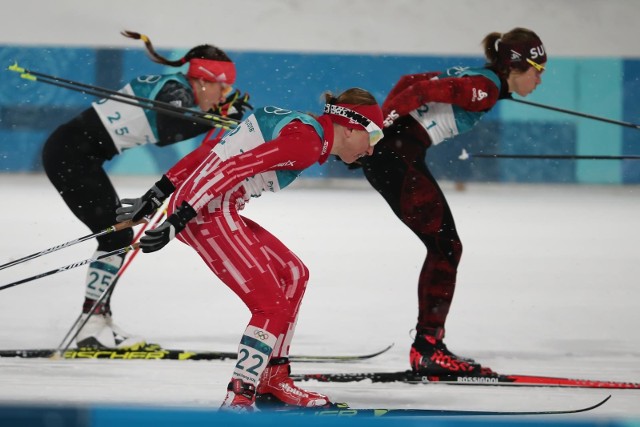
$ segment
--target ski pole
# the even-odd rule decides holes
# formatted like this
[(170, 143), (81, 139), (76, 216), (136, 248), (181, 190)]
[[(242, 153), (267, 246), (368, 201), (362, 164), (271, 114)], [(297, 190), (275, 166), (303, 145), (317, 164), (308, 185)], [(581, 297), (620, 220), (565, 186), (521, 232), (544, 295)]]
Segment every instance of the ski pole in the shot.
[(51, 275), (78, 267), (95, 261), (134, 250), (138, 247), (139, 243), (134, 243), (134, 244), (112, 251), (96, 257), (77, 262), (52, 270), (32, 276), (4, 285), (0, 286), (0, 290), (3, 290), (28, 282)]
[[(137, 246), (128, 256), (122, 266), (118, 271), (114, 279), (103, 292), (98, 300), (96, 300), (90, 309), (84, 321), (80, 324), (83, 313), (78, 316), (58, 346), (56, 351), (52, 357), (59, 357), (65, 352), (94, 313), (97, 307), (107, 298), (109, 298), (117, 282), (132, 261), (141, 250)], [(135, 235), (133, 241), (137, 243), (145, 231), (149, 226), (155, 226), (165, 217), (167, 209), (166, 206), (166, 201), (164, 209), (158, 211), (150, 221), (145, 223)]]
[(63, 243), (33, 254), (21, 258), (4, 264), (0, 266), (0, 270), (17, 265), (22, 263), (59, 250), (85, 241), (90, 239), (138, 225), (147, 221), (146, 219), (142, 219), (136, 222), (127, 221), (111, 226), (106, 229)]
[(234, 128), (240, 121), (210, 113), (203, 113), (186, 108), (155, 100), (139, 97), (134, 95), (121, 92), (57, 77), (25, 69), (15, 63), (7, 70), (20, 73), (20, 77), (27, 80), (36, 81), (87, 94), (102, 98), (107, 98), (119, 102), (139, 107), (156, 111), (160, 113), (197, 122), (198, 123), (230, 130)]
[(534, 159), (557, 160), (640, 160), (640, 155), (548, 155), (506, 154), (484, 153), (469, 153), (463, 149), (462, 153), (459, 157), (460, 160), (466, 160), (470, 158), (483, 158), (506, 159)]
[[(137, 101), (131, 101), (117, 95), (111, 95), (90, 89), (84, 89), (58, 82), (53, 80), (41, 79), (34, 80), (55, 86), (95, 96), (99, 98), (107, 98), (114, 101), (135, 106), (140, 108), (153, 110), (161, 114), (182, 119), (201, 124), (213, 127), (219, 127), (228, 130), (234, 129), (228, 125), (217, 120), (210, 119), (206, 119), (201, 116), (183, 113), (169, 109), (166, 109), (149, 105), (144, 105)], [(31, 80), (28, 75), (24, 74), (20, 77)]]
[[(215, 114), (200, 112), (168, 103), (151, 99), (140, 97), (110, 89), (83, 83), (26, 69), (19, 66), (17, 62), (7, 68), (8, 70), (21, 73), (21, 78), (36, 81), (43, 81), (42, 78), (47, 79), (47, 83), (53, 84), (57, 82), (76, 87), (75, 89), (83, 88), (102, 93), (96, 96), (103, 96), (112, 95), (121, 98), (126, 98), (150, 104), (157, 107), (182, 113), (189, 115), (195, 115), (207, 119), (221, 122), (233, 126), (240, 122), (231, 118), (220, 116)], [(41, 76), (41, 79), (36, 78)]]
[(551, 110), (581, 117), (613, 124), (619, 125), (636, 129), (640, 131), (640, 125), (628, 122), (619, 121), (574, 111), (560, 108), (524, 100), (518, 99), (510, 98), (512, 101), (528, 105)]

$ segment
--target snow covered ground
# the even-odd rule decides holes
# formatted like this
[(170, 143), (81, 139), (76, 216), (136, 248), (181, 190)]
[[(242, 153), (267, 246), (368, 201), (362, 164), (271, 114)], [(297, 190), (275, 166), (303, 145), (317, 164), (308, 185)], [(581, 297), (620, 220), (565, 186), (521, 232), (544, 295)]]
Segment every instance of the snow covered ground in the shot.
[[(465, 191), (455, 191), (452, 185), (444, 184), (465, 246), (456, 296), (449, 319), (447, 343), (453, 351), (473, 357), (500, 372), (640, 382), (639, 242), (640, 238), (640, 187), (612, 187), (469, 184)], [(293, 372), (407, 370), (410, 333), (416, 318), (416, 279), (426, 251), (393, 215), (379, 195), (364, 184), (348, 189), (308, 188), (302, 185), (252, 201), (244, 212), (287, 243), (310, 266), (311, 278), (291, 352), (299, 354), (346, 354), (370, 352), (395, 342), (390, 352), (366, 362), (345, 364), (296, 364)], [(114, 319), (122, 326), (168, 348), (234, 351), (249, 316), (243, 305), (206, 268), (190, 249), (176, 241), (156, 254), (140, 254), (123, 277), (113, 298)], [(0, 403), (122, 404), (213, 408), (219, 406), (235, 362), (61, 360), (0, 359)], [(640, 390), (596, 390), (429, 385), (307, 383), (312, 388), (357, 407), (381, 407), (520, 410), (572, 408), (589, 405), (612, 393), (613, 397), (603, 408), (570, 419), (640, 419)], [(0, 349), (56, 347), (78, 314), (83, 300), (83, 267), (0, 291)], [(0, 242), (0, 264), (87, 234), (87, 229), (69, 212), (44, 175), (0, 175), (2, 238)], [(95, 244), (88, 242), (0, 271), (0, 285), (91, 257)], [(120, 196), (140, 196), (157, 177), (116, 179)]]

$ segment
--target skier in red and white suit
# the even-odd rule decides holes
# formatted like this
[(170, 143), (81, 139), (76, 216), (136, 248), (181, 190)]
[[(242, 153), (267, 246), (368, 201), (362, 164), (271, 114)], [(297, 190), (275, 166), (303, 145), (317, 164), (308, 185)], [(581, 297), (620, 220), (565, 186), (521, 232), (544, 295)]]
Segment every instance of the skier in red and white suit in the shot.
[(121, 209), (119, 220), (136, 219), (153, 212), (172, 191), (170, 203), (171, 216), (156, 229), (148, 231), (141, 241), (142, 252), (151, 252), (161, 249), (179, 232), (178, 239), (195, 249), (209, 267), (250, 309), (252, 316), (240, 341), (238, 358), (223, 407), (238, 410), (252, 409), (257, 396), (257, 401), (308, 407), (330, 405), (329, 397), (303, 390), (294, 385), (289, 376), (289, 345), (292, 339), (299, 309), (309, 277), (308, 270), (302, 261), (278, 239), (258, 224), (238, 213), (252, 197), (258, 197), (264, 192), (276, 192), (290, 184), (302, 171), (317, 162), (324, 163), (330, 154), (338, 155), (343, 161), (350, 163), (373, 152), (373, 147), (382, 136), (382, 111), (371, 94), (361, 89), (353, 88), (336, 97), (326, 96), (325, 114), (317, 117), (276, 107), (266, 107), (259, 109), (218, 143), (206, 148), (202, 146), (180, 161), (142, 198), (128, 201), (131, 206)]

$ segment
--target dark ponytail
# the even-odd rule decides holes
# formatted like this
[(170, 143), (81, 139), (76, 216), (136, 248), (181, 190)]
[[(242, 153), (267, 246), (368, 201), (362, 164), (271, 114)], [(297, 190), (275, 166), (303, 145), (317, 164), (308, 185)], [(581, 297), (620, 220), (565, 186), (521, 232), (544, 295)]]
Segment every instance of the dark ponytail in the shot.
[(506, 33), (493, 32), (489, 34), (483, 39), (482, 44), (487, 62), (486, 67), (496, 71), (502, 78), (507, 78), (512, 70), (525, 71), (531, 66), (526, 59), (530, 59), (538, 63), (543, 63), (547, 60), (544, 47), (540, 39), (535, 32), (525, 28), (517, 27)]
[(190, 61), (192, 59), (206, 59), (218, 61), (231, 62), (231, 60), (224, 51), (214, 46), (205, 44), (197, 46), (188, 51), (183, 57), (178, 60), (170, 60), (158, 54), (154, 48), (150, 40), (146, 35), (130, 31), (122, 31), (121, 34), (126, 37), (137, 40), (142, 40), (145, 44), (147, 51), (154, 62), (165, 65), (179, 67)]

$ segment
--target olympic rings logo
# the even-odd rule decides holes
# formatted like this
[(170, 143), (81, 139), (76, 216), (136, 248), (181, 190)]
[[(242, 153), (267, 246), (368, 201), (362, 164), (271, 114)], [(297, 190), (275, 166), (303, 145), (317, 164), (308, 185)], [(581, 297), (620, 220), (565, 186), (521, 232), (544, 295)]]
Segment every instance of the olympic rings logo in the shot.
[(268, 333), (262, 330), (255, 330), (254, 332), (254, 336), (259, 339), (263, 341), (267, 340), (269, 337)]

